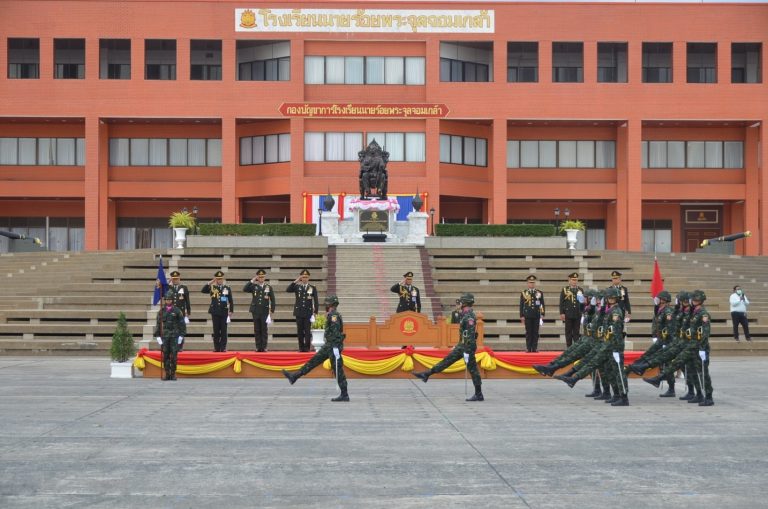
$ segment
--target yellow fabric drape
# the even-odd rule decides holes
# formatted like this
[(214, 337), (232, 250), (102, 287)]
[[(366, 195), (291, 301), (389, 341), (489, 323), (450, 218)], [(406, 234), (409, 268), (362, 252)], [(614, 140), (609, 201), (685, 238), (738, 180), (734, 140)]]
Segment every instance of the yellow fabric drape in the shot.
[[(413, 357), (414, 359), (423, 365), (429, 368), (433, 367), (443, 359), (439, 357), (428, 356), (414, 352)], [(466, 368), (463, 359), (459, 359), (450, 366), (446, 368), (443, 372), (448, 373), (454, 373), (462, 371)]]
[(273, 371), (280, 371), (284, 369), (289, 371), (298, 370), (303, 364), (303, 363), (292, 365), (270, 365), (257, 362), (247, 359), (242, 359), (242, 363), (243, 362), (254, 367), (266, 370)]
[[(198, 365), (186, 365), (178, 364), (176, 371), (177, 373), (185, 375), (199, 375), (221, 370), (233, 365), (237, 359), (234, 356), (233, 358), (227, 359), (221, 361)], [(162, 362), (148, 357), (143, 357), (144, 361), (149, 363), (159, 368), (162, 368)]]

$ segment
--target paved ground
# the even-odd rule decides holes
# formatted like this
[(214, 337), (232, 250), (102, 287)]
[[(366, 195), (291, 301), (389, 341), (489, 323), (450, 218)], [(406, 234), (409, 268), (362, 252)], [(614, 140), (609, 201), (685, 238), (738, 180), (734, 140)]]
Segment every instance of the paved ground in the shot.
[(582, 381), (573, 390), (557, 380), (492, 380), (484, 383), (485, 403), (464, 403), (464, 380), (350, 380), (351, 403), (339, 404), (328, 401), (337, 392), (331, 379), (301, 379), (292, 387), (284, 380), (198, 379), (164, 383), (154, 379), (111, 380), (107, 360), (88, 358), (0, 358), (0, 508), (125, 507), (186, 508), (275, 507), (433, 508), (437, 507), (576, 508), (743, 508), (765, 507), (768, 490), (768, 358), (716, 359), (712, 366), (716, 405), (710, 409), (658, 397), (658, 390), (634, 378), (631, 383), (631, 407), (618, 409), (583, 397), (590, 384)]

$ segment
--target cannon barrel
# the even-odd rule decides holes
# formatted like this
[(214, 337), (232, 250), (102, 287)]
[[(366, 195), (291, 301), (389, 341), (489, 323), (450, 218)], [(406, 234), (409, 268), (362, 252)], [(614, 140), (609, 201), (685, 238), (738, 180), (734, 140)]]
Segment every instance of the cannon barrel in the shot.
[(705, 247), (715, 242), (725, 242), (738, 240), (744, 238), (752, 236), (750, 231), (746, 231), (725, 236), (718, 237), (711, 239), (706, 239), (701, 242), (700, 247)]

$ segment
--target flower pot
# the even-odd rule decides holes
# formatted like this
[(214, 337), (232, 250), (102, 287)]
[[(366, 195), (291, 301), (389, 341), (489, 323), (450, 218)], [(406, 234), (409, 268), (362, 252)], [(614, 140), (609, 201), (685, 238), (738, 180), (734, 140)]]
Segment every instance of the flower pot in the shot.
[(578, 240), (578, 234), (580, 230), (574, 229), (566, 229), (566, 240), (568, 245), (568, 249), (574, 250), (576, 243)]
[(315, 349), (315, 351), (319, 351), (321, 347), (325, 344), (324, 333), (324, 329), (311, 329), (312, 338), (312, 342), (311, 340), (312, 345)]
[(180, 249), (184, 247), (186, 239), (187, 228), (173, 228), (175, 235), (176, 248)]
[(133, 361), (127, 361), (125, 362), (111, 362), (111, 378), (134, 378), (133, 369)]

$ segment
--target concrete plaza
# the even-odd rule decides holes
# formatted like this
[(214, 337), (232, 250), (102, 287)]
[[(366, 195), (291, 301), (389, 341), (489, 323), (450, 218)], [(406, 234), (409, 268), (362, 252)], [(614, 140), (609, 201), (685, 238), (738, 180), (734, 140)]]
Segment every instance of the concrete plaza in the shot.
[(56, 357), (0, 357), (0, 507), (5, 508), (192, 508), (279, 507), (410, 508), (414, 507), (595, 508), (755, 508), (768, 504), (768, 358), (714, 358), (712, 368), (715, 406), (707, 408), (657, 396), (660, 390), (632, 378), (629, 408), (617, 408), (583, 397), (591, 383), (583, 380), (573, 390), (553, 379), (486, 380), (484, 403), (466, 403), (464, 380), (349, 380), (350, 403), (330, 403), (337, 392), (333, 379), (301, 379), (292, 387), (283, 379), (181, 379), (174, 383), (152, 379), (110, 380), (108, 359)]

